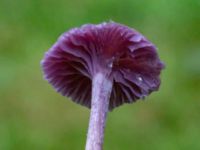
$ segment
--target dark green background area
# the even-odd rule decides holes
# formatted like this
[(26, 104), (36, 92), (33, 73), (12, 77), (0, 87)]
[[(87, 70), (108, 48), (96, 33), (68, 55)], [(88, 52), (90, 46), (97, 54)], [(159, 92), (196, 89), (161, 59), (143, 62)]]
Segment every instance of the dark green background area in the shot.
[(200, 0), (101, 0), (97, 1), (93, 0), (0, 0), (0, 150), (79, 150), (84, 149), (89, 116), (89, 110), (72, 102), (54, 91), (52, 87), (43, 79), (41, 70), (40, 63), (45, 51), (54, 43), (59, 35), (70, 28), (79, 26), (86, 23), (98, 23), (111, 20), (125, 24), (136, 29), (142, 33), (156, 45), (161, 58), (166, 63), (166, 68), (161, 74), (162, 83), (159, 91), (151, 94), (145, 101), (140, 101), (130, 105), (124, 105), (109, 113), (106, 128), (104, 146), (105, 150), (200, 150), (200, 37)]

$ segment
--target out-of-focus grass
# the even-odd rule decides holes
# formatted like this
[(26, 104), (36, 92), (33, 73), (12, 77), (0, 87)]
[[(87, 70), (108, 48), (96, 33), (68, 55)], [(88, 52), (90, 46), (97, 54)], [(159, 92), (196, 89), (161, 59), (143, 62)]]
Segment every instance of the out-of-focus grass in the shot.
[(19, 0), (15, 1), (9, 0), (1, 0), (0, 3), (0, 150), (79, 150), (84, 148), (89, 115), (89, 110), (73, 103), (55, 92), (47, 82), (43, 80), (40, 66), (40, 62), (45, 52), (55, 41), (60, 34), (72, 27), (81, 25), (87, 23), (98, 23), (111, 20), (126, 24), (139, 30), (158, 46), (161, 59), (166, 63), (166, 68), (162, 75), (162, 83), (159, 92), (154, 93), (144, 101), (140, 101), (134, 104), (122, 106), (110, 113), (107, 122), (105, 138), (105, 149), (120, 150), (132, 150), (130, 149), (149, 150), (200, 150), (200, 127), (200, 47), (200, 0), (150, 0), (143, 0), (139, 1), (133, 0), (103, 0), (99, 1), (87, 0), (83, 1), (79, 0), (70, 1), (62, 0)]

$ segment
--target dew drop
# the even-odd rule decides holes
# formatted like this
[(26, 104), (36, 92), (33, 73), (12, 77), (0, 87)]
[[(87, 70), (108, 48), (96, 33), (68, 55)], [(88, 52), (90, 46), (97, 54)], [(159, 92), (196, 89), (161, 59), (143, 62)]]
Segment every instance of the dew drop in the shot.
[(143, 81), (142, 77), (139, 76), (137, 79), (141, 82), (142, 81)]
[(113, 63), (112, 62), (108, 64), (108, 67), (111, 68), (113, 67)]

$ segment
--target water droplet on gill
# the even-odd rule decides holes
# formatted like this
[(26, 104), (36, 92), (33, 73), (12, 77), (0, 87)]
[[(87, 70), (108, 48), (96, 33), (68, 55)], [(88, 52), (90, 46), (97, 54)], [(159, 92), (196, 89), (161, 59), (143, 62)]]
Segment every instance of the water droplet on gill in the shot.
[(137, 79), (141, 82), (142, 81), (143, 81), (142, 77), (139, 76)]
[(111, 68), (113, 67), (113, 62), (112, 62), (108, 64), (108, 67)]

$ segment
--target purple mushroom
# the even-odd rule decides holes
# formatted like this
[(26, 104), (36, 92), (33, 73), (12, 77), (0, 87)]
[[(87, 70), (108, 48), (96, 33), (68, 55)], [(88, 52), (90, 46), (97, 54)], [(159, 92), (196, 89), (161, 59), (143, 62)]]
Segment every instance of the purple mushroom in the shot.
[(113, 22), (109, 22), (96, 25), (92, 24), (88, 24), (84, 25), (79, 28), (74, 28), (62, 34), (54, 45), (49, 49), (41, 63), (44, 73), (44, 77), (56, 90), (64, 96), (70, 97), (72, 101), (85, 106), (91, 109), (90, 119), (87, 137), (86, 150), (102, 150), (104, 131), (105, 123), (108, 110), (112, 110), (117, 107), (125, 103), (131, 103), (144, 98), (154, 91), (158, 90), (160, 84), (160, 80), (159, 76), (161, 71), (164, 67), (164, 65), (160, 60), (157, 53), (156, 47), (141, 34), (135, 30), (124, 25)]

